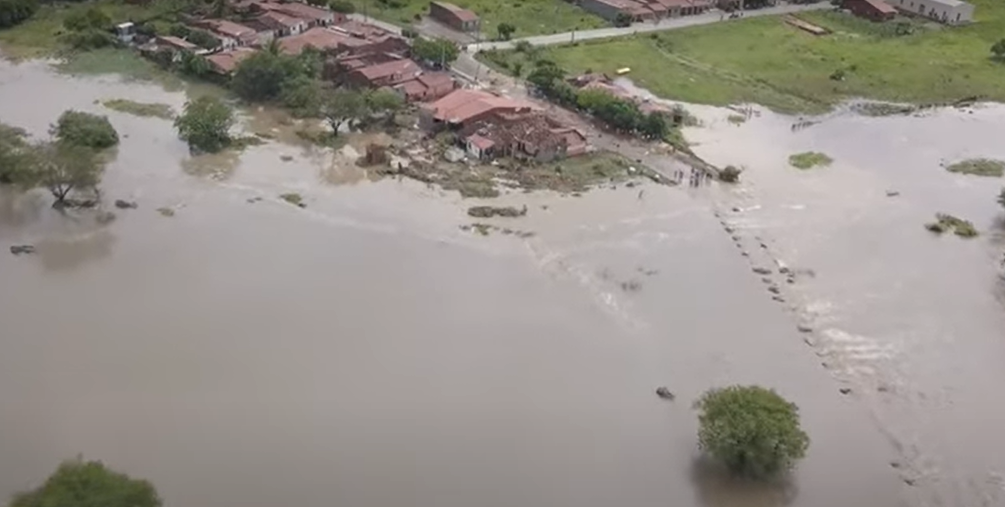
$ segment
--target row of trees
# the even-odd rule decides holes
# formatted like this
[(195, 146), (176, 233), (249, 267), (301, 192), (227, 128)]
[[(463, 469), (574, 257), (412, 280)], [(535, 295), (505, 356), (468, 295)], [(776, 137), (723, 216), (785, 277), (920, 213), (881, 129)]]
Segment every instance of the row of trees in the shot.
[(624, 133), (635, 134), (647, 139), (664, 139), (671, 131), (674, 126), (670, 118), (666, 114), (658, 112), (643, 113), (635, 102), (617, 97), (602, 90), (578, 90), (565, 81), (566, 72), (552, 61), (544, 59), (535, 60), (535, 67), (526, 79), (543, 94), (563, 105), (577, 108), (594, 116), (616, 130)]
[(102, 151), (118, 144), (119, 136), (105, 117), (71, 110), (63, 113), (49, 131), (52, 139), (31, 143), (23, 130), (0, 124), (0, 183), (18, 186), (25, 189), (43, 187), (51, 191), (57, 205), (65, 204), (72, 191), (96, 190), (104, 170)]

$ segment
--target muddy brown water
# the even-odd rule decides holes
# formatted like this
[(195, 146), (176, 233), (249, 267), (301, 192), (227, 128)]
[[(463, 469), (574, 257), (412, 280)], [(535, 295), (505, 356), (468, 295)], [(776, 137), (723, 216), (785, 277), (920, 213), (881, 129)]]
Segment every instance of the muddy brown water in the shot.
[[(926, 176), (899, 181), (900, 201), (876, 197), (889, 183), (885, 148), (847, 169), (836, 151), (859, 153), (858, 144), (806, 129), (794, 138), (782, 119), (765, 116), (728, 131), (712, 122), (699, 133), (710, 160), (724, 143), (751, 168), (741, 189), (644, 187), (595, 190), (581, 197), (511, 193), (495, 202), (530, 207), (528, 217), (490, 222), (536, 234), (525, 239), (495, 231), (486, 237), (459, 228), (471, 222), (464, 209), (479, 202), (408, 181), (329, 178), (346, 170), (340, 157), (305, 146), (277, 143), (250, 148), (239, 156), (191, 160), (167, 121), (107, 111), (93, 101), (116, 98), (183, 105), (184, 94), (110, 78), (72, 78), (52, 73), (39, 63), (0, 64), (0, 119), (42, 136), (51, 121), (68, 107), (105, 113), (125, 137), (102, 185), (106, 196), (139, 202), (102, 228), (87, 214), (64, 217), (50, 211), (46, 195), (0, 196), (0, 475), (0, 496), (38, 484), (60, 460), (79, 453), (155, 483), (169, 506), (257, 505), (609, 506), (830, 506), (969, 505), (993, 493), (1001, 417), (991, 386), (1001, 381), (1002, 311), (994, 296), (992, 241), (916, 236), (928, 197), (964, 205), (957, 213), (986, 226), (995, 210), (979, 202), (990, 185), (950, 177), (919, 163)], [(694, 398), (710, 387), (740, 382), (770, 385), (799, 404), (813, 446), (785, 485), (755, 486), (728, 480), (696, 462)], [(793, 175), (776, 164), (782, 147), (758, 148), (757, 125), (795, 147), (827, 142), (838, 162), (826, 172)], [(774, 302), (752, 266), (774, 267), (772, 257), (803, 271), (794, 285), (783, 284), (786, 303)], [(841, 119), (835, 129), (872, 146), (887, 146), (862, 135)], [(303, 194), (308, 208), (298, 209), (277, 198), (284, 191)], [(10, 256), (7, 245), (37, 244), (35, 256)], [(795, 325), (805, 320), (819, 329), (809, 347)], [(678, 394), (675, 403), (661, 401), (652, 392), (663, 384)], [(868, 346), (890, 351), (873, 364)], [(887, 123), (861, 120), (873, 135)], [(894, 386), (883, 393), (866, 393), (881, 381)], [(769, 249), (748, 245), (762, 234)], [(943, 496), (956, 487), (965, 502)]]

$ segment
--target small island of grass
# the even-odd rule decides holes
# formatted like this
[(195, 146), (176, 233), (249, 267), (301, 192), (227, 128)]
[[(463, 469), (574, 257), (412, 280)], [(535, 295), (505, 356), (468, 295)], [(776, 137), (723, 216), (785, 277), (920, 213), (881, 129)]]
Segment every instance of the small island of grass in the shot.
[(175, 117), (174, 111), (170, 105), (158, 103), (146, 103), (133, 101), (125, 99), (110, 99), (102, 102), (103, 107), (117, 111), (142, 117), (153, 117), (170, 120)]
[(820, 166), (821, 167), (829, 166), (833, 161), (830, 157), (823, 153), (817, 152), (804, 152), (789, 156), (789, 164), (799, 169), (805, 170)]
[(1002, 177), (1005, 173), (1005, 161), (983, 158), (977, 158), (960, 161), (947, 166), (945, 170), (954, 173), (990, 177)]
[(951, 230), (958, 236), (965, 238), (970, 238), (977, 237), (979, 233), (971, 222), (948, 214), (941, 213), (936, 215), (936, 221), (931, 223), (925, 224), (925, 228), (932, 232), (940, 235)]

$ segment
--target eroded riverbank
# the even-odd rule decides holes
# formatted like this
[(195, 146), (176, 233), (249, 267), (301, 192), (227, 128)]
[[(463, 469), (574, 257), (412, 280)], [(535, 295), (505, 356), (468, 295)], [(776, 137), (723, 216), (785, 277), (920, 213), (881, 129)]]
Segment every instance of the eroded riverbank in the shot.
[[(105, 113), (125, 137), (103, 183), (106, 195), (140, 202), (107, 227), (58, 219), (43, 201), (1, 208), (0, 241), (56, 243), (33, 257), (0, 255), (0, 315), (5, 327), (0, 352), (0, 420), (0, 495), (39, 482), (58, 460), (80, 452), (156, 483), (169, 505), (296, 503), (304, 505), (600, 505), (899, 506), (906, 487), (888, 462), (901, 459), (856, 396), (845, 396), (796, 327), (797, 318), (768, 293), (719, 221), (735, 197), (709, 187), (690, 189), (654, 185), (597, 189), (580, 197), (513, 192), (491, 201), (473, 200), (410, 181), (328, 178), (336, 158), (313, 147), (273, 143), (249, 148), (239, 156), (191, 161), (168, 121), (101, 110), (93, 101), (120, 98), (181, 106), (184, 94), (107, 77), (80, 79), (53, 74), (38, 65), (0, 66), (0, 119), (42, 134), (58, 112), (71, 107)], [(789, 489), (755, 489), (717, 479), (694, 468), (696, 420), (689, 403), (707, 387), (737, 382), (770, 385), (798, 403), (813, 444)], [(481, 204), (529, 209), (525, 217), (484, 219), (489, 224), (534, 232), (534, 236), (471, 233), (466, 208)], [(804, 227), (820, 234), (846, 213), (819, 212)], [(818, 277), (798, 280), (788, 291), (831, 280), (831, 268), (814, 266)], [(679, 399), (670, 405), (651, 394), (656, 385), (670, 385)], [(305, 210), (277, 199), (285, 191), (304, 195)], [(41, 91), (50, 99), (31, 106), (17, 98)], [(740, 192), (762, 188), (751, 169)], [(858, 266), (835, 254), (844, 277)], [(808, 257), (791, 261), (793, 267), (821, 263)], [(165, 205), (177, 211), (172, 218), (154, 212)], [(912, 306), (898, 318), (914, 319)]]

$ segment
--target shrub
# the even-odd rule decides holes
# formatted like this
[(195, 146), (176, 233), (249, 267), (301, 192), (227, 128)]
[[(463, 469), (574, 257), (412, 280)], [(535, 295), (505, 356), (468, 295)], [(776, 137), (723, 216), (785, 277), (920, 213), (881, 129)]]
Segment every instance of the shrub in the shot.
[(354, 13), (356, 11), (355, 6), (351, 1), (347, 0), (332, 0), (329, 4), (329, 6), (333, 11), (348, 14)]
[(10, 27), (18, 24), (28, 19), (37, 11), (39, 4), (38, 0), (0, 0), (0, 28)]
[(181, 139), (187, 142), (192, 150), (208, 152), (216, 152), (231, 144), (230, 129), (234, 123), (234, 115), (230, 107), (217, 98), (209, 96), (204, 96), (186, 103), (183, 114), (176, 118), (175, 125)]
[(719, 180), (726, 183), (738, 183), (740, 175), (742, 171), (734, 166), (728, 165), (719, 171)]
[(56, 505), (65, 505), (115, 507), (161, 507), (161, 501), (154, 487), (148, 481), (133, 479), (124, 474), (118, 473), (107, 468), (100, 462), (85, 462), (77, 460), (65, 462), (37, 489), (14, 495), (10, 503), (10, 507), (38, 507)]
[(220, 46), (221, 44), (220, 40), (216, 37), (208, 32), (200, 30), (190, 30), (188, 37), (188, 41), (196, 45), (205, 49), (214, 49)]
[(735, 473), (756, 478), (769, 478), (789, 470), (800, 459), (804, 457), (809, 444), (809, 437), (801, 430), (797, 406), (778, 395), (775, 391), (756, 386), (732, 386), (724, 388), (708, 390), (697, 402), (696, 406), (701, 412), (699, 416), (699, 444), (702, 450), (723, 463)]
[(59, 117), (56, 125), (52, 127), (52, 134), (61, 142), (96, 149), (104, 149), (118, 144), (119, 140), (117, 133), (106, 117), (72, 110), (67, 110)]

